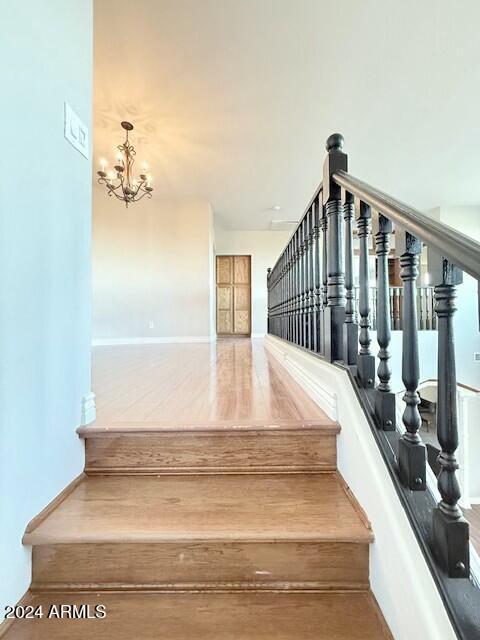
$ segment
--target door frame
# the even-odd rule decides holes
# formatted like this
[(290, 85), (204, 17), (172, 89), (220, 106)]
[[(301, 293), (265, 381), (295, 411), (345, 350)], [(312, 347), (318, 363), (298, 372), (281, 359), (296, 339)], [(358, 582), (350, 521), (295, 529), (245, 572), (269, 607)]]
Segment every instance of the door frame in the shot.
[[(217, 338), (250, 338), (252, 334), (252, 254), (217, 253), (215, 256), (215, 282), (214, 280), (215, 288), (215, 334)], [(249, 287), (250, 291), (248, 303), (249, 303), (249, 333), (218, 333), (218, 316), (217, 293), (217, 257), (244, 257), (249, 258), (249, 281), (250, 279)], [(232, 312), (234, 315), (234, 293), (232, 293)], [(234, 323), (234, 317), (232, 317), (232, 323)]]

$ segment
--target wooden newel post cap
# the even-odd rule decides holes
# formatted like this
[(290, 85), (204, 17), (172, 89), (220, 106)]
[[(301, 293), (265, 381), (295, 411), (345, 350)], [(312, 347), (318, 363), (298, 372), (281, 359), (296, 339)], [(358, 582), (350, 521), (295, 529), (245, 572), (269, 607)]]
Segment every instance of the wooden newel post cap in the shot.
[(326, 148), (327, 152), (338, 150), (342, 150), (344, 145), (344, 137), (339, 133), (332, 133), (328, 138), (326, 142)]
[(331, 134), (326, 142), (326, 146), (327, 154), (324, 161), (323, 170), (323, 205), (332, 200), (340, 200), (341, 196), (341, 189), (332, 179), (332, 175), (339, 171), (347, 171), (348, 166), (347, 156), (343, 151), (344, 139), (342, 135), (338, 133)]

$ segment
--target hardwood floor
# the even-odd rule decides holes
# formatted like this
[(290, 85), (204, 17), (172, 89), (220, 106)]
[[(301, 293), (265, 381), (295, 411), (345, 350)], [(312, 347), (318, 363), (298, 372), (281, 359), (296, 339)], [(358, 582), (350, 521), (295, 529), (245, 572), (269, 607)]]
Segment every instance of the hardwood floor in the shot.
[[(387, 640), (392, 638), (369, 588), (369, 547), (374, 538), (367, 518), (336, 469), (336, 440), (339, 429), (265, 351), (262, 340), (234, 340), (214, 344), (148, 345), (95, 349), (93, 378), (97, 402), (97, 423), (78, 430), (86, 445), (85, 473), (28, 525), (23, 542), (32, 546), (32, 582), (28, 597), (33, 606), (43, 605), (46, 616), (52, 603), (66, 605), (64, 619), (16, 620), (2, 637), (8, 640), (94, 640), (158, 639), (173, 640)], [(106, 605), (106, 619), (69, 619), (68, 605)]]
[(145, 345), (105, 347), (95, 347), (93, 353), (93, 389), (96, 395), (97, 413), (96, 425), (128, 425), (181, 424), (222, 424), (259, 422), (265, 424), (277, 421), (320, 420), (330, 422), (324, 413), (265, 350), (261, 339), (220, 339), (216, 343)]

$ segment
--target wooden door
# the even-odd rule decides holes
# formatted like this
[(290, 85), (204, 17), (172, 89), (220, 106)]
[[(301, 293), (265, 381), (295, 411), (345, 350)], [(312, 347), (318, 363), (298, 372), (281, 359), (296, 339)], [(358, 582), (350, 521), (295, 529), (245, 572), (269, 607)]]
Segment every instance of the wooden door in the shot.
[(217, 335), (226, 335), (249, 336), (251, 332), (251, 256), (216, 256), (216, 293), (217, 325)]

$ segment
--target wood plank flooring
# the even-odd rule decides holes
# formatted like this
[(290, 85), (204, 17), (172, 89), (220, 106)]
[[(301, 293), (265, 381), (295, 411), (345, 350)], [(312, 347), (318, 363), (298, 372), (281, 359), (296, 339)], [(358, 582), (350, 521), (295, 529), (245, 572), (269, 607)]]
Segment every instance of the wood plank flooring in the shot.
[(201, 424), (261, 423), (266, 424), (278, 421), (319, 420), (327, 424), (331, 422), (303, 390), (265, 350), (261, 339), (223, 339), (215, 343), (147, 345), (95, 347), (93, 351), (93, 389), (96, 395), (97, 413), (96, 425), (108, 425)]

